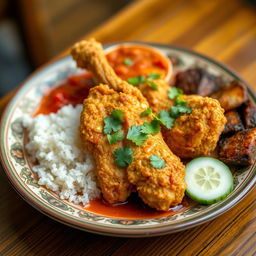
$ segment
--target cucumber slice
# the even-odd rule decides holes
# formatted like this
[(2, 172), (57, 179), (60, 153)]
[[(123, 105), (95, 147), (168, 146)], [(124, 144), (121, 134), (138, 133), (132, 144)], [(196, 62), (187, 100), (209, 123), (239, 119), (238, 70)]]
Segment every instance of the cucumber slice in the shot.
[(185, 181), (187, 185), (186, 192), (189, 197), (194, 200), (202, 204), (212, 204), (217, 202), (225, 198), (233, 189), (233, 177), (229, 167), (222, 162), (216, 159), (208, 157), (202, 157), (191, 160), (186, 166), (186, 172)]

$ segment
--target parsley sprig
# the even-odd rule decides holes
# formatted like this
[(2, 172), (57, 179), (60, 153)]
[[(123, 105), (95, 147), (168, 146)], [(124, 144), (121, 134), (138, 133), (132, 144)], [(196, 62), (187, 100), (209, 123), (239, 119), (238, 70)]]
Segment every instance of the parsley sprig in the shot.
[(126, 146), (126, 147), (116, 149), (113, 154), (114, 158), (115, 156), (114, 162), (117, 166), (121, 167), (125, 167), (132, 163), (133, 157), (133, 152), (131, 148)]
[(166, 164), (165, 160), (156, 155), (151, 155), (150, 160), (150, 164), (155, 168), (160, 169), (165, 167), (166, 165)]
[(140, 75), (136, 77), (132, 77), (127, 79), (127, 82), (133, 85), (139, 85), (146, 82), (153, 90), (158, 90), (158, 88), (157, 84), (152, 80), (161, 78), (161, 75), (156, 73), (149, 73), (146, 78), (144, 75)]

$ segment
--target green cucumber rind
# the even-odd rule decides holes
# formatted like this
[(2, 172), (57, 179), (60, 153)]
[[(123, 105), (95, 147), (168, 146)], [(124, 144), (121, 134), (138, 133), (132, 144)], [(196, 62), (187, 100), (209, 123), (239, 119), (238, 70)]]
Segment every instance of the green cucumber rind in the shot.
[[(232, 173), (229, 167), (221, 161), (217, 159), (213, 158), (211, 159), (217, 162), (225, 168), (231, 175), (231, 177), (233, 181), (229, 188), (227, 190), (223, 195), (218, 197), (214, 199), (206, 200), (208, 199), (203, 199), (198, 197), (192, 193), (190, 192), (188, 188), (186, 188), (186, 195), (193, 200), (201, 204), (208, 205), (210, 205), (218, 202), (224, 199), (233, 191), (234, 187), (234, 181)], [(203, 158), (211, 158), (209, 157), (200, 157), (195, 159), (194, 159), (189, 162), (186, 166), (186, 169), (196, 161), (201, 160), (203, 160)]]
[(233, 191), (234, 186), (232, 183), (232, 186), (228, 189), (226, 193), (219, 197), (214, 199), (209, 200), (205, 199), (203, 199), (199, 198), (192, 194), (186, 189), (186, 195), (193, 200), (201, 204), (208, 205), (210, 205), (218, 202), (224, 199)]

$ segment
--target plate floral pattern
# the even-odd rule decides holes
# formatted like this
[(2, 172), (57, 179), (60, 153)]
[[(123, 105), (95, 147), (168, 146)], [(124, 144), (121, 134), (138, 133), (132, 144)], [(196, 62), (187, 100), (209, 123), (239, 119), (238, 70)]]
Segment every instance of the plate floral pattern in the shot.
[[(69, 75), (81, 72), (77, 67), (69, 55), (52, 63), (32, 75), (23, 85), (9, 104), (2, 118), (1, 127), (1, 152), (2, 162), (8, 177), (15, 188), (24, 199), (33, 206), (45, 214), (61, 222), (73, 227), (95, 233), (117, 236), (129, 236), (134, 237), (160, 235), (175, 232), (186, 229), (205, 222), (216, 217), (233, 206), (243, 198), (255, 184), (256, 178), (256, 164), (248, 168), (234, 170), (235, 185), (235, 189), (227, 198), (220, 202), (209, 206), (199, 205), (195, 205), (183, 211), (170, 216), (153, 219), (126, 219), (107, 217), (103, 216), (87, 211), (80, 206), (61, 199), (55, 194), (44, 187), (37, 184), (37, 180), (32, 171), (30, 160), (25, 151), (24, 146), (25, 132), (22, 125), (22, 117), (25, 114), (32, 115), (45, 92), (50, 88), (60, 83)], [(256, 101), (255, 97), (245, 82), (232, 71), (224, 66), (209, 58), (185, 49), (170, 46), (154, 44), (148, 44), (157, 48), (170, 58), (174, 67), (174, 72), (186, 69), (190, 67), (203, 67), (211, 73), (220, 76), (223, 80), (227, 82), (235, 79), (240, 81), (247, 86), (249, 94), (252, 100)]]

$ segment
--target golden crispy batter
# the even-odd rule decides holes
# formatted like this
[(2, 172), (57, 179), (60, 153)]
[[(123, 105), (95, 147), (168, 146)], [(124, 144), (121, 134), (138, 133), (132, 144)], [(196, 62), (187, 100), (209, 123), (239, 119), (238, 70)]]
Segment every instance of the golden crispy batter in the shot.
[(100, 85), (91, 89), (88, 97), (84, 101), (84, 107), (81, 114), (80, 129), (80, 134), (86, 149), (93, 153), (96, 164), (96, 173), (98, 178), (99, 186), (101, 187), (103, 196), (109, 203), (124, 202), (131, 193), (131, 184), (128, 180), (126, 170), (115, 165), (113, 161), (113, 153), (117, 148), (122, 147), (123, 142), (118, 142), (114, 145), (110, 145), (107, 140), (107, 136), (103, 134), (103, 121), (106, 116), (110, 115), (114, 109), (126, 110), (126, 107), (133, 105), (134, 101), (137, 102), (137, 99), (128, 95), (122, 93), (118, 93), (111, 89), (106, 85)]
[[(150, 135), (148, 140), (146, 140), (142, 146), (134, 148), (134, 156), (135, 160), (129, 165), (127, 170), (128, 174), (128, 178), (131, 183), (136, 184), (137, 190), (139, 195), (146, 204), (159, 210), (168, 210), (170, 206), (174, 206), (180, 203), (184, 196), (185, 185), (184, 181), (185, 175), (184, 167), (179, 158), (172, 153), (163, 140), (161, 133), (154, 136)], [(150, 165), (149, 157), (154, 154), (165, 160), (166, 164), (166, 167), (161, 169), (156, 169)]]
[[(196, 95), (190, 95), (188, 96), (183, 96), (184, 100), (187, 102), (188, 106), (192, 108), (192, 113), (190, 114), (183, 115), (176, 120), (172, 129), (170, 130), (164, 127), (162, 129), (162, 133), (165, 141), (172, 151), (173, 153), (182, 158), (191, 158), (206, 155), (215, 149), (220, 135), (225, 127), (226, 120), (224, 115), (224, 111), (217, 100), (207, 97), (203, 97)], [(174, 103), (172, 100), (168, 99), (168, 91), (169, 85), (161, 80), (156, 80), (154, 81), (160, 90), (153, 90), (144, 84), (140, 88), (143, 94), (147, 99), (154, 112), (158, 113), (163, 110), (169, 110)]]
[(184, 100), (187, 102), (187, 106), (193, 110), (190, 114), (185, 114), (181, 116), (175, 120), (174, 127), (170, 130), (166, 128), (163, 128), (162, 131), (165, 141), (172, 151), (177, 155), (182, 158), (192, 158), (204, 155), (206, 155), (215, 149), (220, 135), (225, 127), (226, 119), (224, 115), (224, 110), (220, 106), (219, 102), (215, 100), (208, 97), (203, 97), (195, 95), (191, 95), (187, 96), (183, 96)]
[[(84, 107), (81, 118), (80, 131), (83, 139), (88, 150), (92, 151), (96, 159), (97, 167), (101, 172), (97, 171), (99, 182), (104, 196), (108, 200), (106, 194), (111, 188), (112, 182), (117, 176), (121, 177), (119, 168), (113, 163), (112, 153), (116, 148), (121, 146), (122, 142), (113, 146), (109, 145), (106, 139), (106, 135), (102, 134), (103, 121), (105, 117), (111, 113), (113, 109), (119, 109), (123, 111), (125, 115), (125, 123), (127, 128), (133, 125), (140, 125), (146, 121), (150, 121), (151, 117), (140, 118), (140, 113), (149, 107), (148, 103), (139, 90), (126, 82), (118, 78), (108, 63), (101, 47), (96, 41), (83, 41), (75, 45), (72, 51), (72, 55), (80, 67), (86, 68), (93, 72), (98, 81), (109, 85), (101, 85), (91, 89), (88, 99), (85, 100)], [(178, 157), (174, 156), (163, 140), (161, 132), (153, 136), (151, 134), (141, 147), (137, 147), (133, 142), (126, 141), (126, 145), (130, 146), (134, 153), (134, 158), (132, 163), (128, 168), (128, 178), (131, 183), (137, 186), (139, 194), (145, 203), (154, 208), (161, 210), (168, 210), (170, 206), (176, 205), (181, 202), (184, 195), (185, 185), (184, 179), (185, 173), (185, 168)], [(161, 157), (166, 161), (166, 166), (161, 169), (156, 169), (151, 166), (149, 158), (152, 154), (156, 154)], [(117, 189), (116, 194), (120, 193), (119, 189), (124, 190), (116, 185)], [(89, 109), (97, 109), (97, 111), (92, 111)], [(125, 172), (125, 168), (121, 169)]]
[(162, 110), (170, 107), (173, 103), (173, 102), (169, 100), (167, 96), (168, 94), (168, 89), (171, 88), (170, 85), (165, 82), (165, 81), (158, 79), (159, 80), (154, 80), (154, 83), (157, 85), (158, 89), (159, 90), (152, 90), (148, 83), (143, 83), (138, 86), (143, 95), (147, 100), (154, 113), (158, 113)]

